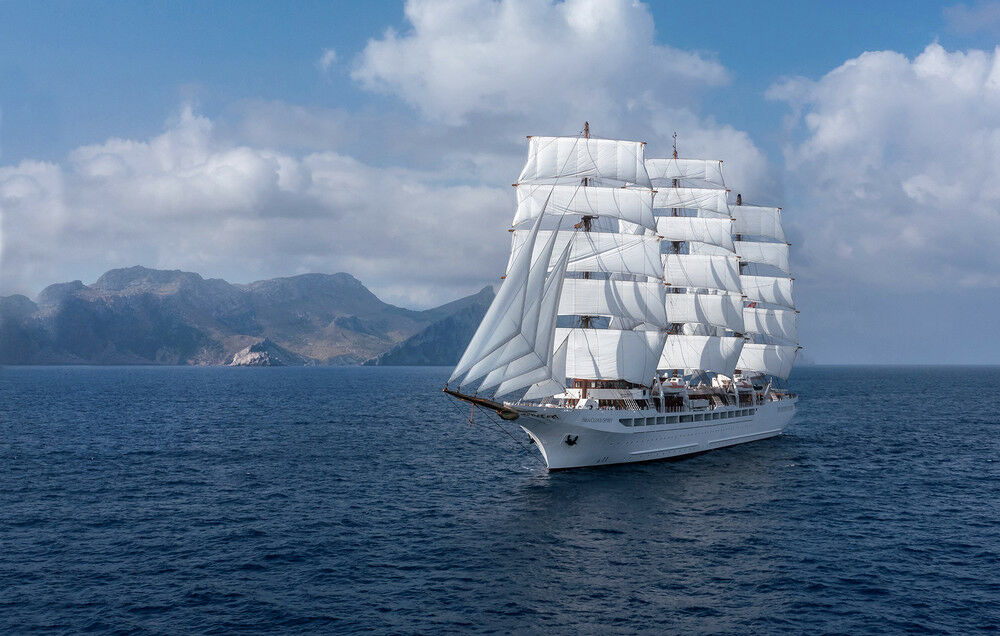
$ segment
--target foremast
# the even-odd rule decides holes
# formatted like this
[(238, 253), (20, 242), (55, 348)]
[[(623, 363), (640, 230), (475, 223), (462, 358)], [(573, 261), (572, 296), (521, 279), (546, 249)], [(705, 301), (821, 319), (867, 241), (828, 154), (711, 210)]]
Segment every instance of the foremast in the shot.
[[(651, 385), (662, 346), (666, 324), (660, 248), (653, 211), (653, 191), (644, 164), (644, 142), (591, 137), (588, 123), (582, 134), (574, 137), (529, 137), (528, 158), (516, 184), (517, 206), (511, 229), (511, 254), (501, 288), (449, 382), (459, 381), (466, 387), (484, 377), (477, 391), (499, 396), (528, 386), (525, 399), (542, 398), (566, 392), (567, 378), (579, 386), (624, 388)], [(539, 343), (549, 340), (548, 355), (535, 355), (529, 365), (515, 356), (526, 347), (518, 341)], [(546, 291), (559, 293), (537, 304), (542, 311), (526, 312), (524, 308), (535, 306), (531, 299)], [(563, 219), (576, 217), (575, 227)]]

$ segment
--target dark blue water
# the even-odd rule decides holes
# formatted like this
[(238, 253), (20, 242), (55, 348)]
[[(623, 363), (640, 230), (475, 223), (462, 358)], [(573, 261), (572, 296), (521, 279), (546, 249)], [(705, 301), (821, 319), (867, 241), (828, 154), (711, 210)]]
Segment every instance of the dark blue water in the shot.
[(445, 369), (6, 368), (0, 376), (0, 632), (338, 632), (539, 631), (563, 633), (710, 632), (964, 633), (1000, 627), (1000, 368), (807, 368), (796, 370), (791, 384), (801, 395), (800, 412), (786, 436), (678, 461), (548, 474), (509, 439), (469, 425), (440, 392)]

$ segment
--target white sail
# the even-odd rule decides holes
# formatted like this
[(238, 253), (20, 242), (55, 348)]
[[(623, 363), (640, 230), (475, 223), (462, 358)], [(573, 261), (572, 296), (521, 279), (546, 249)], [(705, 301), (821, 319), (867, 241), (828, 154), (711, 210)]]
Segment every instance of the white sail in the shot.
[(522, 399), (528, 400), (544, 398), (561, 393), (566, 389), (565, 382), (567, 377), (566, 370), (566, 359), (568, 343), (565, 339), (558, 343), (552, 357), (550, 377), (533, 384), (524, 395)]
[(645, 160), (647, 172), (651, 180), (655, 181), (660, 180), (687, 179), (704, 181), (721, 187), (725, 186), (722, 171), (722, 161), (716, 160), (673, 158), (651, 158)]
[(728, 329), (738, 332), (742, 332), (744, 323), (743, 316), (743, 304), (741, 295), (727, 294), (670, 293), (665, 295), (666, 315), (669, 323), (699, 323)]
[(656, 227), (652, 208), (653, 190), (635, 187), (625, 188), (600, 187), (576, 185), (539, 185), (517, 184), (518, 207), (513, 220), (513, 226), (532, 220), (544, 212), (550, 215), (568, 215), (608, 217), (620, 219), (652, 230)]
[(658, 235), (669, 241), (695, 241), (715, 245), (731, 253), (735, 252), (732, 235), (732, 221), (727, 218), (708, 218), (672, 216), (661, 216), (656, 218), (656, 231)]
[(784, 379), (788, 379), (798, 348), (794, 345), (780, 345), (747, 343), (743, 348), (737, 363), (737, 368), (745, 372), (758, 372)]
[[(568, 241), (572, 244), (567, 271), (607, 272), (648, 276), (658, 278), (663, 274), (660, 266), (659, 241), (657, 236), (634, 235), (606, 232), (582, 232), (560, 231), (556, 240), (555, 252), (559, 254)], [(530, 237), (531, 230), (515, 230), (512, 234), (512, 250), (508, 270), (517, 258), (523, 247)], [(538, 239), (534, 244), (534, 248), (537, 253), (547, 241), (552, 231), (538, 231)]]
[(623, 234), (636, 235), (643, 235), (643, 234), (652, 236), (656, 235), (655, 230), (648, 229), (641, 225), (627, 221), (619, 220), (618, 223), (618, 232)]
[(773, 239), (784, 242), (786, 238), (781, 224), (781, 208), (744, 205), (737, 205), (730, 208), (734, 219), (733, 234)]
[(774, 304), (790, 308), (794, 308), (792, 293), (792, 279), (788, 278), (750, 275), (741, 275), (740, 278), (743, 292), (748, 300)]
[(662, 254), (663, 274), (666, 282), (672, 286), (715, 289), (737, 293), (741, 292), (738, 264), (738, 259), (734, 256), (674, 254)]
[[(505, 345), (519, 335), (522, 330), (527, 299), (541, 296), (545, 281), (546, 263), (550, 260), (554, 241), (548, 241), (549, 245), (541, 246), (539, 250), (535, 250), (542, 217), (538, 217), (530, 230), (524, 234), (524, 250), (511, 260), (507, 274), (497, 294), (468, 345), (448, 382), (452, 382), (489, 358), (495, 358)], [(534, 257), (538, 262), (538, 267), (532, 267)], [(487, 373), (493, 369), (488, 368), (482, 373)], [(466, 382), (474, 379), (466, 377)]]
[(689, 246), (689, 253), (692, 254), (708, 255), (727, 256), (731, 256), (735, 255), (735, 244), (733, 251), (719, 246), (706, 243), (692, 242)]
[(598, 178), (650, 187), (650, 181), (644, 165), (644, 142), (576, 137), (536, 137), (530, 137), (528, 159), (518, 179), (518, 183), (556, 181), (563, 183), (584, 178)]
[[(534, 260), (524, 290), (524, 300), (520, 307), (519, 328), (514, 334), (485, 354), (467, 372), (462, 384), (467, 384), (489, 374), (495, 379), (506, 375), (505, 367), (512, 362), (530, 354), (539, 345), (538, 338), (550, 338), (555, 325), (556, 316), (555, 311), (562, 284), (561, 275), (555, 276), (546, 273), (545, 263), (553, 260), (554, 236), (549, 236)], [(568, 251), (564, 248), (556, 261), (553, 273), (557, 271), (564, 273)], [(551, 344), (540, 347), (543, 352), (551, 351)], [(543, 305), (547, 316), (541, 316)]]
[(655, 192), (653, 207), (659, 209), (693, 209), (713, 213), (728, 218), (730, 217), (730, 209), (727, 199), (727, 191), (722, 189), (674, 187), (662, 187)]
[(626, 319), (631, 324), (647, 323), (659, 327), (664, 327), (668, 323), (664, 304), (665, 288), (661, 281), (645, 282), (593, 279), (567, 279), (564, 284), (558, 310), (559, 315), (604, 316)]
[(743, 319), (745, 326), (745, 332), (759, 334), (791, 342), (797, 342), (798, 338), (797, 329), (797, 314), (794, 310), (786, 309), (775, 309), (753, 308), (748, 307), (743, 309)]
[(732, 376), (745, 340), (741, 337), (730, 337), (687, 335), (671, 335), (667, 337), (657, 368), (662, 369), (690, 369), (716, 372), (728, 376)]
[[(496, 368), (487, 375), (480, 387), (480, 391), (497, 386), (495, 395), (504, 395), (542, 381), (553, 378), (552, 358), (557, 316), (557, 308), (565, 278), (565, 270), (569, 254), (568, 245), (558, 257), (555, 265), (547, 277), (541, 298), (537, 302), (537, 310), (534, 304), (528, 306), (534, 311), (528, 314), (522, 328), (522, 338), (514, 340), (505, 347), (521, 357), (501, 356), (507, 361), (504, 366)], [(519, 340), (530, 346), (526, 353), (520, 353), (525, 349), (520, 344)], [(563, 378), (559, 376), (558, 381), (562, 382)]]
[(758, 263), (772, 266), (786, 273), (790, 273), (789, 256), (789, 246), (784, 243), (752, 242), (748, 241), (735, 241), (736, 252), (744, 262)]
[(610, 329), (567, 329), (559, 328), (556, 335), (556, 342), (567, 336), (566, 372), (567, 377), (585, 379), (612, 380), (620, 379), (642, 385), (649, 385), (653, 379), (659, 355), (665, 336), (661, 331), (633, 331)]

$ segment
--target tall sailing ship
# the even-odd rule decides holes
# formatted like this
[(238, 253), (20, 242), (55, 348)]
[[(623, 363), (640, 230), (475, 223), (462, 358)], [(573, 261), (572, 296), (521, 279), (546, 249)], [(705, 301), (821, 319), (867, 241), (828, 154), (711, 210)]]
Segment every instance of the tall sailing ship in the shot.
[(780, 435), (795, 413), (797, 397), (777, 385), (789, 375), (797, 350), (797, 312), (793, 305), (788, 243), (782, 228), (780, 208), (744, 204), (739, 193), (732, 204), (719, 160), (678, 158), (675, 135), (672, 158), (645, 158), (645, 142), (595, 138), (586, 123), (582, 135), (566, 137), (529, 137), (528, 159), (515, 185), (517, 205), (511, 228), (511, 252), (501, 287), (444, 389), (447, 394), (516, 422), (536, 445), (550, 469), (638, 462), (687, 455)]

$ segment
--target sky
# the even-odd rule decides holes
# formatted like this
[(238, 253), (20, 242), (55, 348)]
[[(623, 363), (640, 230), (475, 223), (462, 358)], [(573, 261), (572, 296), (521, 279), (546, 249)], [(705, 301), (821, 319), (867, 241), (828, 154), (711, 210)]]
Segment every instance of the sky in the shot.
[(515, 179), (525, 158), (525, 135), (576, 134), (588, 120), (595, 135), (646, 140), (648, 155), (666, 155), (676, 130), (681, 155), (724, 159), (728, 185), (748, 202), (781, 205), (791, 243), (803, 356), (818, 363), (1000, 363), (1000, 52), (1000, 2), (677, 2), (494, 0), (382, 2), (0, 2), (0, 294), (36, 295), (47, 284), (78, 279), (90, 284), (107, 269), (135, 265), (186, 270), (238, 282), (316, 271), (352, 273), (385, 300), (408, 307), (428, 307), (497, 283), (506, 260)]

